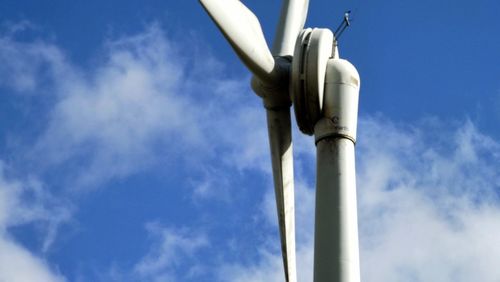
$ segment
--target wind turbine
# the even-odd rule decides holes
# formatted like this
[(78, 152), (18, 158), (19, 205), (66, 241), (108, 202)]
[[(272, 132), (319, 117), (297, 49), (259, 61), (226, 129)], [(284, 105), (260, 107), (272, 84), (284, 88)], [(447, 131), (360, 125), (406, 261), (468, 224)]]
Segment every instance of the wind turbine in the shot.
[(307, 14), (309, 0), (284, 0), (274, 44), (270, 51), (257, 18), (240, 0), (199, 0), (202, 5), (223, 34), (241, 60), (253, 74), (251, 85), (256, 94), (262, 98), (266, 111), (282, 253), (286, 281), (296, 282), (295, 233), (293, 166), (290, 108), (293, 103), (298, 126), (303, 133), (314, 136), (317, 149), (317, 166), (314, 255), (314, 282), (360, 282), (354, 151), (356, 136), (358, 101), (360, 79), (355, 67), (346, 60), (340, 59), (334, 34), (329, 29), (313, 28), (303, 29)]

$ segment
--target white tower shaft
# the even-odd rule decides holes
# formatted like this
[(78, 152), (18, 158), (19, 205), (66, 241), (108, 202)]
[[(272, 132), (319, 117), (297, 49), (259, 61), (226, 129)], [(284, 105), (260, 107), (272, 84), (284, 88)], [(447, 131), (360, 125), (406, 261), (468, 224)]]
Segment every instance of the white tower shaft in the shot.
[(355, 164), (354, 143), (347, 138), (329, 137), (318, 141), (317, 146), (317, 175), (316, 198), (315, 225), (314, 264), (314, 282), (360, 282), (358, 235), (355, 172)]

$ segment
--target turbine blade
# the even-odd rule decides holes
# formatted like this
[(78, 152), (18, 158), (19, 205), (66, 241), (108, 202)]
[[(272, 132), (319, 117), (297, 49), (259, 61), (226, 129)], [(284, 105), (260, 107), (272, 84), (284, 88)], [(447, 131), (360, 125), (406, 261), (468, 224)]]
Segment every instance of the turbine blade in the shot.
[(288, 107), (274, 109), (267, 109), (267, 117), (269, 140), (271, 152), (272, 166), (275, 189), (275, 193), (277, 209), (282, 252), (286, 281), (291, 282), (296, 282), (295, 232), (294, 188), (292, 145), (290, 111)]
[(295, 44), (297, 37), (304, 26), (306, 20), (308, 9), (309, 0), (283, 0), (280, 19), (277, 30), (272, 50), (273, 55), (278, 56), (292, 56), (294, 52)]
[(281, 87), (288, 84), (288, 67), (280, 65), (272, 56), (289, 56), (293, 55), (296, 39), (304, 24), (308, 6), (308, 0), (284, 0), (280, 21), (272, 54), (265, 40), (259, 21), (251, 11), (238, 0), (199, 0), (212, 19), (216, 24), (239, 57), (255, 76), (261, 83), (257, 88), (264, 91), (255, 91), (260, 95), (264, 93), (264, 103), (268, 109), (267, 114), (268, 127), (278, 218), (283, 259), (286, 281), (291, 282), (296, 282), (295, 232), (293, 165), (290, 112), (290, 102), (288, 91)]
[[(276, 200), (281, 241), (283, 259), (286, 281), (293, 282), (297, 281), (296, 274), (295, 234), (294, 180), (293, 173), (293, 154), (291, 134), (290, 114), (289, 107), (281, 107), (277, 109), (268, 109), (267, 111), (269, 138), (270, 142)], [(273, 46), (272, 53), (275, 56), (293, 56), (297, 37), (303, 28), (307, 15), (309, 0), (283, 0), (280, 19), (277, 30)]]
[(216, 24), (239, 57), (255, 76), (264, 81), (272, 81), (276, 74), (275, 67), (275, 61), (266, 42), (262, 29), (258, 20), (254, 14), (243, 4), (238, 0), (200, 0), (200, 2), (212, 19)]

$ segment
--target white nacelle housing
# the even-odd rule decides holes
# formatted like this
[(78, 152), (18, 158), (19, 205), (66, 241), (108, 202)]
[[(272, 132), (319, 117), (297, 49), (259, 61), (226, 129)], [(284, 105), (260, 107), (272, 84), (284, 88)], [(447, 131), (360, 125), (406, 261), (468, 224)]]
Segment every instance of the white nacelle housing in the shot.
[(356, 141), (357, 119), (359, 93), (360, 85), (360, 78), (356, 69), (351, 63), (346, 60), (340, 59), (330, 59), (327, 65), (323, 103), (323, 117), (316, 125), (314, 130), (316, 142), (326, 137), (333, 136), (340, 136), (350, 139), (354, 142)]

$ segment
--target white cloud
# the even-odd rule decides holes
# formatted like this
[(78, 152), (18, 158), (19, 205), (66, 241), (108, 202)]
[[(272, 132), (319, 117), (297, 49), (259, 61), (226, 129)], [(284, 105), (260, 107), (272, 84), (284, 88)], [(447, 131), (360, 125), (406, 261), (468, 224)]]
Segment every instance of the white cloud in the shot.
[[(6, 74), (0, 84), (21, 92), (51, 93), (48, 113), (41, 110), (41, 120), (48, 120), (47, 124), (41, 127), (39, 136), (25, 143), (33, 148), (28, 150), (26, 163), (33, 163), (39, 174), (58, 172), (60, 182), (70, 190), (91, 190), (103, 186), (107, 181), (123, 178), (142, 171), (161, 162), (187, 162), (193, 171), (194, 197), (198, 199), (211, 198), (230, 199), (230, 184), (207, 172), (221, 170), (220, 168), (206, 168), (206, 163), (217, 159), (220, 166), (240, 172), (247, 169), (270, 172), (267, 135), (265, 124), (265, 113), (260, 100), (250, 90), (248, 77), (243, 80), (220, 76), (223, 66), (207, 53), (193, 50), (183, 50), (185, 44), (168, 38), (156, 23), (137, 35), (108, 40), (103, 53), (94, 63), (94, 69), (84, 69), (68, 60), (63, 51), (55, 44), (42, 40), (22, 42), (16, 39), (16, 34), (32, 27), (21, 24), (10, 28), (11, 32), (0, 39), (0, 57), (7, 62), (0, 67), (0, 73)], [(225, 158), (219, 158), (222, 151)]]
[[(42, 116), (48, 123), (34, 142), (30, 162), (34, 162), (43, 171), (71, 168), (68, 172), (73, 188), (95, 188), (109, 180), (125, 177), (143, 170), (166, 156), (175, 159), (184, 154), (199, 155), (199, 159), (216, 158), (221, 150), (225, 150), (225, 165), (239, 169), (256, 169), (269, 171), (267, 132), (265, 126), (265, 113), (258, 98), (250, 90), (248, 79), (222, 78), (222, 66), (207, 53), (199, 54), (183, 49), (185, 43), (168, 39), (158, 25), (153, 24), (144, 33), (107, 41), (102, 58), (95, 63), (95, 69), (83, 69), (71, 63), (58, 46), (42, 40), (31, 42), (16, 41), (15, 33), (0, 38), (0, 58), (6, 62), (0, 69), (0, 74), (5, 73), (0, 83), (17, 91), (23, 92), (52, 93), (50, 99), (54, 101), (47, 116)], [(204, 170), (192, 157), (179, 157), (184, 161), (193, 163), (196, 169)]]
[(437, 126), (425, 121), (417, 127), (409, 129), (380, 118), (363, 119), (361, 126), (366, 140), (360, 147), (359, 187), (358, 185), (363, 277), (372, 281), (492, 281), (500, 276), (500, 272), (492, 264), (500, 255), (500, 246), (491, 234), (500, 231), (500, 206), (498, 202), (500, 175), (498, 171), (500, 144), (480, 133), (469, 120), (454, 130), (446, 129), (445, 124), (439, 126), (439, 133), (433, 131)]
[(50, 87), (54, 78), (64, 74), (68, 76), (65, 66), (65, 59), (63, 55), (57, 47), (44, 41), (24, 42), (16, 40), (16, 34), (30, 28), (32, 25), (28, 22), (20, 22), (22, 23), (8, 25), (4, 36), (0, 37), (0, 85), (14, 89), (17, 93), (35, 93), (44, 88)]
[[(106, 60), (99, 67), (88, 74), (74, 75), (81, 72), (73, 66), (67, 67), (75, 70), (70, 72), (71, 76), (56, 77), (56, 84), (60, 98), (50, 114), (49, 125), (35, 146), (35, 155), (42, 153), (47, 155), (44, 165), (59, 166), (77, 159), (84, 159), (86, 164), (83, 169), (77, 169), (76, 186), (92, 187), (110, 179), (123, 177), (140, 170), (154, 160), (157, 146), (170, 146), (187, 141), (197, 141), (197, 124), (191, 114), (189, 100), (181, 95), (174, 94), (180, 84), (178, 79), (184, 71), (183, 66), (178, 64), (169, 42), (165, 39), (159, 27), (153, 26), (146, 32), (136, 36), (108, 42)], [(177, 140), (171, 140), (172, 136), (177, 136)]]
[(33, 282), (31, 281), (48, 282), (65, 281), (65, 279), (56, 272), (50, 269), (46, 262), (36, 257), (31, 253), (19, 245), (5, 237), (0, 236), (0, 281)]
[[(191, 279), (195, 278), (205, 271), (201, 265), (201, 261), (196, 259), (198, 252), (203, 248), (208, 246), (208, 240), (205, 235), (199, 234), (196, 230), (186, 229), (175, 229), (163, 227), (157, 223), (148, 223), (147, 228), (154, 241), (149, 252), (134, 266), (134, 274), (142, 281), (184, 281), (188, 278)], [(181, 270), (188, 265), (187, 269)]]
[(36, 222), (42, 222), (44, 226), (44, 235), (42, 243), (42, 250), (47, 251), (55, 238), (58, 227), (63, 223), (69, 220), (71, 213), (71, 206), (67, 203), (55, 198), (40, 182), (32, 178), (22, 181), (17, 179), (13, 180), (5, 177), (5, 165), (0, 160), (0, 233), (7, 234), (8, 228), (24, 225)]
[(47, 251), (55, 237), (58, 226), (69, 218), (69, 211), (66, 207), (59, 205), (47, 191), (38, 183), (34, 181), (25, 182), (16, 180), (11, 180), (5, 176), (5, 171), (4, 164), (0, 161), (0, 281), (64, 281), (64, 278), (50, 267), (43, 259), (38, 257), (23, 247), (9, 236), (8, 230), (12, 227), (34, 223), (42, 223), (44, 227), (45, 233), (41, 248), (43, 252)]

